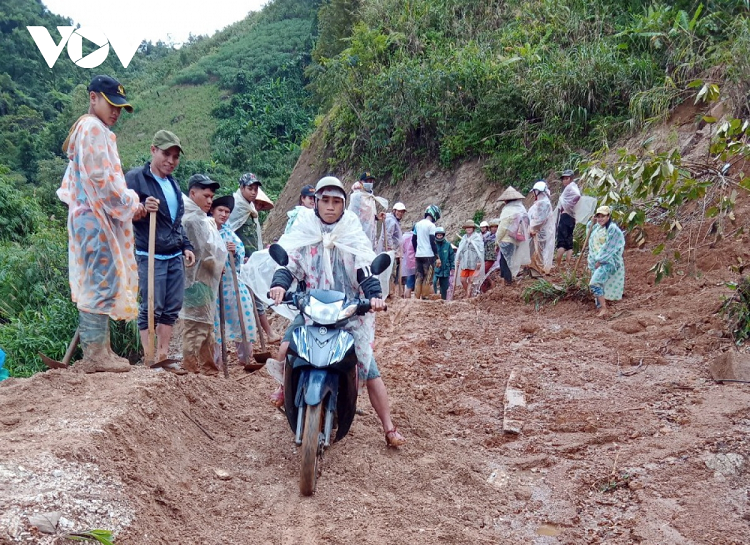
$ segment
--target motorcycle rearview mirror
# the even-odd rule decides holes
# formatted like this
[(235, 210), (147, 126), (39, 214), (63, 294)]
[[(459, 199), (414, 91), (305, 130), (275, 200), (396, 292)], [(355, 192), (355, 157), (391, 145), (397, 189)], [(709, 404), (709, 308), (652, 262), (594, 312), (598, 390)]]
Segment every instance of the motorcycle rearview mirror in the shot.
[(374, 259), (370, 267), (371, 270), (374, 275), (378, 275), (385, 271), (389, 267), (391, 263), (391, 259), (389, 254), (385, 253), (381, 253)]
[(278, 244), (274, 242), (269, 248), (269, 253), (272, 259), (280, 266), (284, 267), (289, 263), (288, 255), (284, 248)]

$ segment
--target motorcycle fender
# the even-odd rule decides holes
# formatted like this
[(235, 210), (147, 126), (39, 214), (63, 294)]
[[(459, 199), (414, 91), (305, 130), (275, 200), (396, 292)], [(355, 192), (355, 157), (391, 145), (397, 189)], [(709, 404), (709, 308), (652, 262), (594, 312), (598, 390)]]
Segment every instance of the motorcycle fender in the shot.
[(324, 370), (314, 369), (310, 369), (307, 378), (304, 389), (304, 400), (306, 405), (316, 405), (322, 402), (326, 395), (335, 390), (334, 381), (330, 379), (338, 377)]

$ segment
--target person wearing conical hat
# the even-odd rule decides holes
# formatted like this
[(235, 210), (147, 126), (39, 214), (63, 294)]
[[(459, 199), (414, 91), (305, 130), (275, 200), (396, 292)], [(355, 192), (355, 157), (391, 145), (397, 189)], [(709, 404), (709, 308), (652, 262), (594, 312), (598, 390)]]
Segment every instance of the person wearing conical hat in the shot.
[(529, 244), (529, 218), (523, 203), (524, 196), (510, 185), (500, 196), (497, 200), (505, 203), (500, 216), (498, 228), (496, 235), (496, 243), (499, 249), (499, 257), (488, 273), (489, 274), (495, 270), (499, 269), (502, 277), (505, 281), (506, 285), (510, 285), (522, 266), (530, 263)]
[(481, 236), (476, 230), (476, 225), (473, 220), (467, 220), (462, 226), (465, 231), (465, 234), (459, 244), (458, 250), (455, 257), (456, 263), (456, 268), (459, 272), (460, 281), (463, 288), (465, 299), (477, 294), (479, 287), (484, 279), (484, 266), (483, 268), (484, 244)]

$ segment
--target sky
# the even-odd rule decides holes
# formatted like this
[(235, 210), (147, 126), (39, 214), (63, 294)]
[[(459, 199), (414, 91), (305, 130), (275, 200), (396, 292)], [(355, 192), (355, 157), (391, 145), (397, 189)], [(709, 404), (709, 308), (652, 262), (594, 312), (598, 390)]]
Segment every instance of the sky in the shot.
[[(186, 41), (190, 33), (194, 35), (210, 35), (237, 21), (244, 19), (250, 11), (259, 11), (267, 0), (187, 0), (179, 3), (159, 0), (126, 0), (117, 4), (118, 10), (113, 9), (114, 4), (106, 1), (76, 0), (41, 0), (50, 12), (70, 18), (83, 27), (98, 28), (106, 34), (107, 28), (114, 26), (131, 31), (136, 37), (153, 42), (161, 41), (178, 45)], [(115, 10), (120, 13), (115, 16)]]

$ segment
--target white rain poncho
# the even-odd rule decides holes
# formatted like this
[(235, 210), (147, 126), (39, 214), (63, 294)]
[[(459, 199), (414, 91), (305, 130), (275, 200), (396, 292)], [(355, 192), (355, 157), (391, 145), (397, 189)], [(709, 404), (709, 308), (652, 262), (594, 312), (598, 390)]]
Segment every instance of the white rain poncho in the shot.
[(377, 204), (380, 204), (384, 209), (388, 209), (388, 201), (381, 197), (377, 197), (366, 191), (354, 191), (351, 195), (348, 210), (355, 214), (359, 220), (362, 228), (371, 243), (371, 249), (377, 248)]
[(180, 314), (180, 318), (213, 325), (219, 284), (227, 257), (228, 252), (214, 221), (189, 198), (183, 195), (183, 199), (185, 210), (182, 221), (186, 233), (194, 248), (195, 264), (185, 269), (185, 289), (183, 306)]
[(474, 229), (471, 235), (464, 235), (459, 244), (455, 259), (456, 269), (458, 271), (469, 269), (478, 271), (470, 279), (472, 286), (472, 295), (484, 281), (484, 243), (482, 235)]
[[(291, 321), (295, 318), (298, 313), (296, 309), (292, 308), (287, 305), (272, 305), (274, 301), (266, 296), (270, 290), (273, 275), (278, 266), (273, 260), (269, 254), (268, 250), (264, 249), (253, 253), (248, 260), (241, 267), (239, 280), (250, 288), (254, 295), (278, 314)], [(292, 286), (293, 291), (296, 286)]]
[(564, 212), (574, 218), (575, 218), (575, 208), (581, 196), (580, 190), (576, 182), (572, 181), (563, 189), (558, 201), (557, 210)]
[(532, 263), (540, 272), (547, 273), (551, 270), (553, 262), (555, 249), (556, 223), (556, 214), (553, 213), (552, 205), (549, 198), (549, 191), (538, 194), (537, 199), (528, 211), (529, 221), (529, 229), (537, 234), (532, 238), (533, 242), (533, 250)]
[(498, 255), (498, 259), (488, 272), (488, 275), (500, 267), (500, 256), (504, 257), (513, 278), (517, 275), (521, 267), (530, 263), (529, 225), (527, 212), (521, 200), (508, 201), (502, 210), (497, 233), (497, 241), (500, 251)]
[[(307, 209), (300, 211), (290, 231), (282, 236), (278, 242), (287, 252), (289, 257), (288, 269), (297, 281), (305, 281), (308, 289), (321, 289), (342, 291), (349, 298), (361, 297), (356, 275), (357, 269), (370, 266), (375, 256), (369, 240), (363, 230), (356, 215), (349, 211), (345, 211), (341, 219), (334, 225), (326, 225), (315, 215), (314, 210)], [(355, 350), (358, 360), (358, 373), (360, 389), (364, 384), (373, 356), (372, 345), (374, 338), (375, 317), (373, 313), (351, 319), (344, 328), (354, 336)]]
[[(249, 237), (251, 244), (245, 244), (247, 254), (251, 254), (255, 251), (263, 248), (261, 228), (258, 213), (253, 203), (247, 201), (242, 194), (241, 189), (237, 189), (233, 195), (235, 205), (227, 221), (227, 225), (232, 231), (236, 232), (242, 228), (248, 221), (251, 217), (255, 227), (254, 237)], [(255, 248), (251, 243), (255, 242)]]

